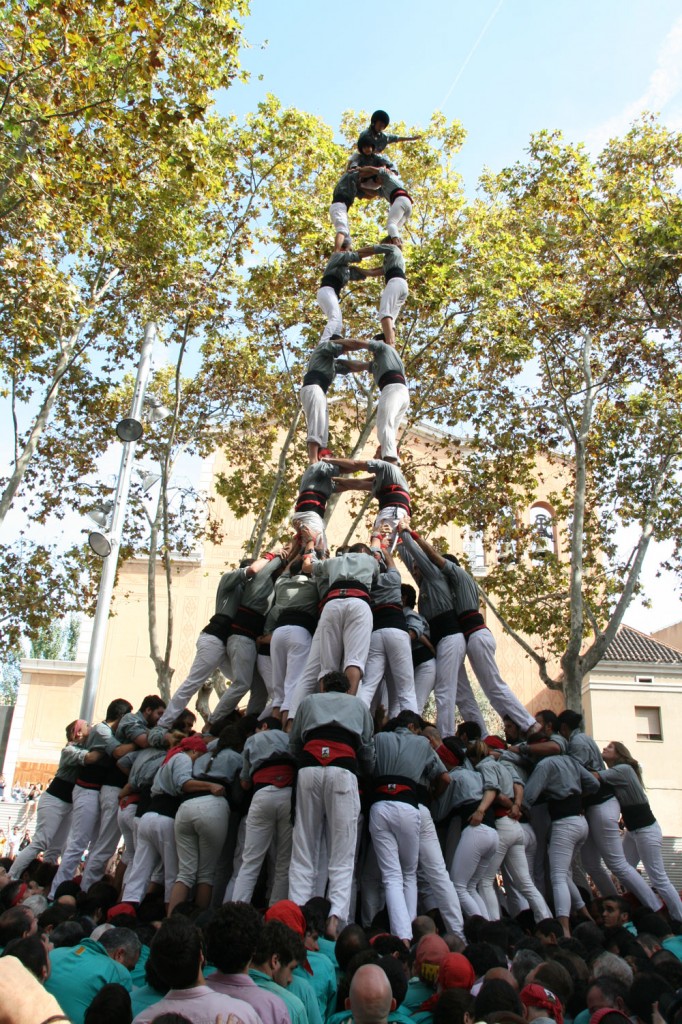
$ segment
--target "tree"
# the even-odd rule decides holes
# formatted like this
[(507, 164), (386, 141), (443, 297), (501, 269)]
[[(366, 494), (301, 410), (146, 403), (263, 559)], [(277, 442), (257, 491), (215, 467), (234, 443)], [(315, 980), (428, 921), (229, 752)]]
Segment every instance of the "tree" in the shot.
[[(249, 10), (243, 0), (210, 0), (200, 8), (188, 1), (136, 0), (122, 5), (112, 0), (65, 5), (33, 0), (29, 5), (13, 0), (0, 12), (0, 129), (4, 141), (0, 158), (0, 241), (5, 277), (0, 313), (0, 390), (8, 411), (7, 435), (13, 437), (13, 458), (6, 477), (0, 480), (0, 528), (13, 507), (37, 523), (64, 514), (64, 504), (107, 443), (107, 434), (92, 431), (87, 444), (77, 444), (73, 427), (84, 419), (96, 422), (110, 379), (129, 358), (129, 334), (157, 307), (172, 309), (188, 299), (173, 273), (195, 242), (181, 221), (188, 204), (214, 187), (217, 172), (204, 181), (209, 156), (218, 161), (227, 136), (223, 131), (207, 154), (209, 126), (203, 124), (213, 89), (228, 86), (239, 73), (240, 18)], [(7, 578), (28, 567), (37, 591), (58, 596), (58, 614), (89, 598), (88, 558), (72, 553), (56, 567), (54, 547), (23, 541), (5, 542), (0, 550), (0, 571)], [(29, 591), (17, 590), (13, 608), (0, 608), (0, 621), (12, 621), (17, 638), (17, 612), (23, 611), (26, 630), (37, 628), (34, 608), (24, 600)]]
[(3, 660), (0, 675), (0, 705), (9, 705), (13, 706), (16, 702), (21, 676), (20, 660), (23, 654), (20, 648), (16, 648), (8, 653)]
[[(440, 509), (457, 507), (500, 553), (485, 582), (489, 605), (537, 665), (545, 685), (562, 691), (569, 707), (580, 708), (582, 679), (604, 654), (639, 586), (642, 564), (652, 537), (676, 540), (675, 566), (679, 571), (680, 466), (682, 434), (680, 354), (680, 239), (682, 205), (674, 180), (682, 154), (682, 138), (645, 118), (592, 161), (583, 147), (566, 144), (558, 133), (540, 133), (531, 140), (529, 161), (484, 178), (485, 197), (473, 207), (468, 243), (469, 288), (478, 308), (470, 333), (479, 350), (477, 408), (472, 420), (474, 439), (458, 480)], [(534, 475), (544, 467), (557, 475), (550, 499), (557, 542), (549, 551), (524, 514), (538, 493)], [(638, 538), (629, 554), (619, 552), (617, 530), (623, 526), (636, 528)]]

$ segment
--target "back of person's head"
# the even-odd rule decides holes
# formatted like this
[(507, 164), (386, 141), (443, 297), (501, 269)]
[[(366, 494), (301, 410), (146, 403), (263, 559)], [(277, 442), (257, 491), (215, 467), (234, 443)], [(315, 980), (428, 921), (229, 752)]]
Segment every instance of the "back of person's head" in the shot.
[(47, 949), (39, 935), (35, 934), (30, 936), (11, 940), (5, 947), (0, 956), (15, 956), (42, 984), (50, 974), (50, 963)]
[[(670, 952), (665, 950), (657, 953), (651, 958), (649, 962), (657, 974), (664, 978), (676, 991), (682, 987), (682, 962)], [(662, 959), (662, 953), (666, 953), (666, 960)]]
[(370, 948), (370, 943), (367, 935), (360, 925), (352, 923), (343, 928), (338, 937), (335, 946), (335, 953), (337, 961), (341, 970), (345, 972), (351, 959), (359, 952)]
[(482, 736), (482, 731), (480, 725), (474, 721), (465, 721), (460, 723), (456, 730), (456, 736), (459, 738), (466, 738), (467, 741), (472, 742), (481, 738)]
[(192, 988), (196, 984), (203, 957), (202, 950), (201, 933), (195, 925), (183, 917), (171, 917), (162, 922), (151, 943), (149, 958), (156, 976), (167, 988), (182, 989)]
[(320, 684), (324, 692), (331, 693), (348, 693), (350, 689), (350, 683), (345, 673), (334, 671), (326, 674), (320, 680)]
[[(187, 1017), (179, 1013), (171, 1012), (164, 1013), (153, 1018), (153, 1024), (192, 1024), (192, 1021)], [(219, 1016), (218, 1020), (223, 1020)]]
[(392, 995), (398, 1008), (404, 1000), (407, 993), (408, 980), (403, 966), (400, 960), (396, 957), (390, 954), (382, 954), (378, 961), (378, 966), (382, 968), (387, 977), (391, 987)]
[(526, 979), (530, 972), (543, 963), (543, 957), (538, 953), (530, 949), (519, 949), (515, 954), (512, 960), (511, 967), (511, 971), (518, 984), (519, 989), (525, 985)]
[(110, 957), (121, 963), (130, 970), (135, 966), (140, 955), (141, 949), (141, 943), (139, 937), (132, 929), (125, 927), (111, 927), (100, 935), (98, 940), (105, 949)]
[(591, 980), (586, 989), (586, 1001), (588, 1009), (596, 1009), (606, 1007), (611, 1007), (624, 1011), (629, 1010), (629, 992), (630, 986), (615, 977), (604, 976)]
[(131, 1024), (133, 1017), (130, 995), (121, 984), (111, 983), (103, 986), (91, 1002), (84, 1015), (84, 1024)]
[(565, 725), (571, 732), (580, 727), (583, 720), (583, 716), (577, 712), (567, 709), (560, 713), (557, 717), (559, 727)]
[(62, 948), (73, 947), (80, 943), (87, 933), (82, 923), (78, 920), (67, 920), (55, 926), (49, 934), (50, 940), (55, 948)]
[(76, 900), (81, 894), (81, 889), (79, 883), (71, 879), (66, 879), (58, 885), (55, 891), (53, 899), (56, 902), (65, 897), (70, 897)]
[(482, 977), (488, 970), (494, 967), (507, 967), (507, 962), (506, 957), (503, 951), (498, 947), (486, 942), (478, 942), (467, 945), (463, 951), (463, 955), (470, 961), (478, 978)]
[(481, 925), (478, 936), (478, 941), (488, 943), (506, 951), (508, 950), (509, 938), (510, 935), (509, 930), (504, 921), (501, 919), (497, 921), (486, 921)]
[(471, 1024), (474, 1020), (474, 997), (467, 991), (463, 989), (450, 989), (440, 994), (433, 1010), (433, 1024)]
[(124, 699), (121, 698), (111, 701), (107, 708), (105, 716), (105, 721), (110, 722), (118, 719), (131, 712), (133, 707), (131, 703)]
[(491, 979), (484, 982), (475, 999), (474, 1008), (474, 1019), (481, 1022), (488, 1014), (502, 1010), (507, 1010), (513, 1013), (523, 1014), (523, 1008), (517, 991), (508, 982), (501, 979)]
[(6, 946), (11, 940), (28, 936), (34, 928), (35, 917), (31, 911), (21, 906), (16, 906), (4, 911), (0, 916), (0, 946)]
[(574, 986), (570, 974), (561, 964), (554, 962), (544, 962), (532, 972), (533, 983), (538, 984), (550, 990), (557, 998), (565, 1011), (573, 995)]
[(547, 918), (539, 921), (535, 928), (535, 934), (542, 940), (546, 942), (551, 941), (557, 942), (564, 934), (563, 928), (560, 922), (555, 918)]
[(153, 694), (145, 696), (139, 709), (139, 713), (143, 713), (146, 711), (153, 711), (166, 708), (166, 702), (157, 694)]
[(650, 913), (637, 918), (637, 931), (649, 934), (660, 940), (661, 939), (668, 937), (672, 934), (672, 930), (668, 922), (661, 914), (655, 913)]
[(94, 883), (85, 893), (80, 896), (78, 903), (80, 913), (91, 917), (97, 922), (104, 922), (107, 913), (118, 901), (118, 894), (116, 888), (108, 881), (103, 879)]
[(638, 1018), (644, 1024), (652, 1024), (653, 1007), (654, 1003), (659, 1002), (664, 994), (673, 995), (675, 990), (660, 974), (647, 972), (638, 975), (634, 978), (628, 994), (628, 1006), (631, 1016)]
[(604, 936), (602, 931), (594, 922), (586, 921), (576, 925), (571, 936), (581, 942), (589, 954), (596, 950), (604, 949)]
[(550, 709), (543, 709), (535, 713), (537, 719), (539, 719), (544, 726), (551, 725), (552, 732), (556, 733), (558, 730), (558, 717), (555, 712)]
[(319, 934), (323, 933), (325, 928), (326, 922), (330, 914), (331, 906), (331, 902), (325, 897), (316, 896), (307, 901), (302, 908), (305, 918), (307, 931), (312, 933)]
[(372, 949), (381, 957), (390, 956), (402, 962), (406, 962), (408, 957), (408, 951), (403, 941), (396, 936), (388, 933), (380, 933), (370, 940)]
[(22, 904), (25, 908), (31, 910), (37, 919), (47, 908), (48, 904), (47, 898), (37, 893), (35, 893), (24, 900)]
[(264, 924), (259, 933), (253, 957), (253, 962), (256, 966), (267, 963), (273, 956), (277, 955), (281, 963), (285, 965), (298, 958), (299, 949), (301, 944), (300, 938), (289, 928), (280, 921), (273, 919)]
[(412, 585), (403, 583), (401, 586), (401, 593), (402, 599), (408, 608), (414, 609), (416, 605), (417, 595), (416, 590)]
[(262, 925), (257, 911), (249, 904), (241, 902), (233, 902), (225, 904), (217, 910), (205, 930), (207, 945), (207, 956), (210, 962), (222, 972), (228, 974), (235, 974), (241, 972), (253, 957)]
[(347, 1003), (356, 1024), (384, 1024), (387, 1020), (389, 1014), (394, 1008), (394, 1001), (389, 980), (382, 968), (376, 964), (368, 964), (359, 968), (355, 973), (351, 982)]
[(58, 925), (64, 922), (72, 920), (76, 915), (76, 908), (65, 906), (67, 905), (53, 903), (46, 908), (39, 916), (38, 921), (38, 929), (42, 932), (51, 932)]
[(372, 555), (370, 547), (366, 544), (362, 542), (357, 542), (348, 546), (348, 553), (363, 553), (368, 555)]
[(417, 944), (423, 936), (429, 934), (436, 934), (437, 931), (435, 923), (432, 918), (427, 915), (420, 915), (412, 920), (412, 934), (413, 944)]
[(597, 979), (606, 976), (615, 978), (628, 986), (632, 984), (633, 976), (633, 972), (631, 967), (624, 959), (610, 952), (604, 952), (594, 959), (591, 966), (592, 970), (592, 976)]

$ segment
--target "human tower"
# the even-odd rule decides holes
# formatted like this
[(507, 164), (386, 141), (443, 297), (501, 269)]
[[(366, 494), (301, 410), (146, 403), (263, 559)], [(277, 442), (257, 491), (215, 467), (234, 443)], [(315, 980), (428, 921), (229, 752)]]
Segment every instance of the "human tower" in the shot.
[[(83, 887), (97, 881), (123, 833), (125, 845), (122, 899), (136, 906), (153, 887), (162, 887), (168, 911), (191, 897), (199, 908), (224, 900), (250, 901), (270, 849), (269, 902), (288, 898), (300, 906), (325, 893), (330, 903), (326, 932), (331, 938), (358, 912), (367, 926), (385, 903), (392, 933), (409, 943), (417, 908), (439, 909), (448, 930), (463, 936), (463, 915), (497, 919), (502, 911), (496, 877), (502, 872), (507, 912), (530, 911), (537, 922), (554, 914), (567, 935), (571, 915), (588, 913), (571, 875), (579, 850), (594, 886), (605, 895), (615, 895), (614, 877), (652, 911), (664, 900), (672, 918), (682, 924), (682, 903), (663, 869), (660, 829), (646, 798), (638, 766), (621, 743), (613, 742), (601, 754), (574, 712), (530, 714), (499, 674), (493, 637), (480, 612), (477, 583), (452, 556), (443, 556), (412, 528), (409, 485), (400, 468), (397, 434), (409, 407), (409, 390), (395, 338), (395, 324), (408, 293), (402, 238), (413, 204), (394, 164), (381, 154), (388, 145), (412, 140), (385, 133), (390, 117), (376, 110), (335, 190), (329, 212), (336, 237), (316, 298), (328, 321), (308, 363), (300, 394), (307, 425), (308, 466), (301, 479), (288, 543), (221, 576), (214, 614), (199, 635), (193, 667), (168, 704), (152, 694), (136, 714), (127, 700), (113, 701), (102, 724), (71, 723), (57, 776), (40, 803), (37, 836), (15, 871), (39, 851), (63, 852), (52, 894), (70, 877), (89, 846)], [(352, 460), (330, 453), (327, 393), (337, 373), (371, 372), (379, 391), (377, 410), (378, 451), (373, 459)], [(368, 491), (379, 503), (370, 538), (330, 553), (324, 528), (329, 496), (352, 489)], [(345, 338), (339, 298), (347, 282), (381, 274), (385, 280), (379, 306), (381, 333), (367, 341)], [(353, 250), (348, 214), (355, 201), (378, 194), (389, 203), (383, 242)], [(201, 736), (194, 733), (187, 704), (217, 668), (230, 680)], [(489, 736), (465, 667), (467, 661), (504, 727), (506, 740)], [(622, 814), (629, 842), (644, 862), (655, 893), (626, 858), (618, 824)], [(421, 717), (433, 692), (437, 722), (429, 726)], [(399, 553), (417, 588), (403, 581), (393, 557)], [(376, 253), (383, 266), (363, 272), (355, 265)], [(228, 833), (237, 833), (233, 862), (224, 851)], [(363, 348), (371, 355), (366, 363), (347, 356)], [(236, 717), (238, 705), (248, 696), (246, 717)], [(447, 838), (442, 848), (434, 824), (439, 821)]]

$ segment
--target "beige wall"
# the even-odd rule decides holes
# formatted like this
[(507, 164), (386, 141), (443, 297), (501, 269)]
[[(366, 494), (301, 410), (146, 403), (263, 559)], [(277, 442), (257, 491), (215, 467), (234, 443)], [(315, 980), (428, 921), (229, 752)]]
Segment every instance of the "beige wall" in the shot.
[[(630, 664), (610, 667), (601, 666), (593, 672), (583, 690), (586, 727), (601, 748), (614, 739), (623, 742), (642, 766), (648, 797), (665, 836), (682, 837), (682, 762), (679, 756), (678, 724), (682, 717), (682, 668), (660, 667)], [(663, 740), (638, 740), (635, 709), (639, 707), (660, 707)], [(636, 684), (636, 675), (654, 675), (655, 681), (650, 684)]]
[(662, 643), (682, 651), (682, 621), (650, 634), (656, 639)]

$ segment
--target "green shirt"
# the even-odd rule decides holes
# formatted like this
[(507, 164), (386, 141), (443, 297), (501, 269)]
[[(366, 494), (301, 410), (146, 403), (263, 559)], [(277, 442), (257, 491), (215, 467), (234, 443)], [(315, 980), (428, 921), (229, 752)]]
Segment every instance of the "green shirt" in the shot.
[(264, 972), (251, 968), (248, 973), (254, 982), (261, 988), (278, 996), (284, 1001), (291, 1020), (291, 1024), (309, 1024), (307, 1014), (303, 1003), (296, 995), (280, 985)]

